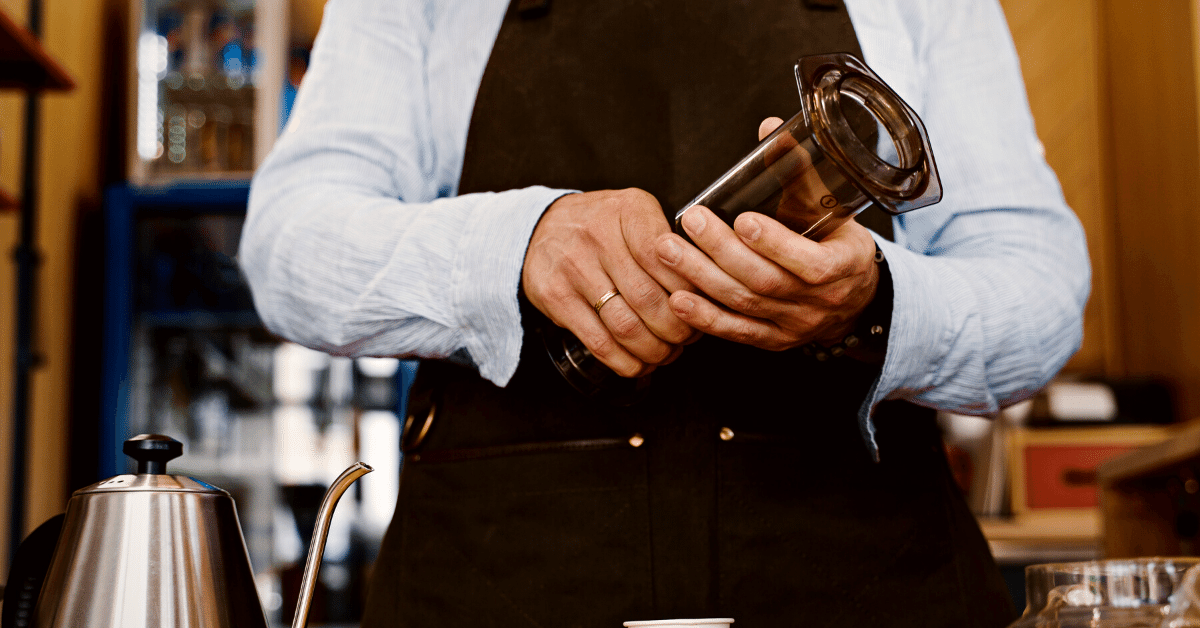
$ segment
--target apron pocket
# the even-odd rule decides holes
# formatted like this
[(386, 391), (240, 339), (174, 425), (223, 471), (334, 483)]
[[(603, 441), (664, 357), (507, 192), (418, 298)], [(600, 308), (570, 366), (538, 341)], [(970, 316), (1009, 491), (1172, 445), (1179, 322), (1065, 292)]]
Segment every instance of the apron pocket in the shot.
[(390, 554), (379, 558), (396, 566), (395, 591), (389, 596), (397, 614), (412, 626), (611, 626), (644, 614), (651, 604), (649, 535), (645, 453), (622, 439), (614, 442), (576, 441), (551, 447), (509, 446), (464, 450), (437, 462), (426, 462), (435, 452), (422, 452), (423, 461), (405, 466), (397, 512), (387, 536), (398, 537), (399, 543), (384, 541)]
[(947, 604), (946, 596), (958, 596), (953, 539), (940, 491), (945, 484), (930, 476), (930, 465), (873, 465), (850, 471), (842, 461), (826, 458), (813, 445), (788, 447), (773, 438), (769, 441), (726, 442), (719, 448), (720, 598), (722, 612), (757, 625), (793, 625), (800, 616), (810, 625), (920, 625), (926, 617), (920, 609)]

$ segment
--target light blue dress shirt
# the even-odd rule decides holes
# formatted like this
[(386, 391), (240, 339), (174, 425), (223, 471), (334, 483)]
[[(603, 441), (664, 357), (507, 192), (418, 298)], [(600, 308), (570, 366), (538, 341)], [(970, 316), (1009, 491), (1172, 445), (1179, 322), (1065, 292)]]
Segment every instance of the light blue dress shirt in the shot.
[[(522, 337), (517, 292), (526, 245), (542, 211), (565, 191), (538, 187), (455, 197), (476, 90), (509, 0), (329, 0), (319, 36), (289, 124), (253, 181), (240, 257), (259, 311), (270, 330), (302, 344), (334, 354), (468, 359), (486, 379), (503, 386), (517, 369)], [(873, 440), (870, 410), (883, 399), (899, 399), (958, 413), (986, 415), (1033, 395), (1079, 347), (1090, 273), (1083, 230), (1064, 200), (1035, 133), (1016, 56), (1002, 11), (995, 0), (845, 0), (867, 63), (920, 114), (928, 129), (944, 188), (943, 202), (894, 219), (895, 241), (878, 242), (888, 259), (895, 288), (887, 361), (860, 413), (865, 435)]]

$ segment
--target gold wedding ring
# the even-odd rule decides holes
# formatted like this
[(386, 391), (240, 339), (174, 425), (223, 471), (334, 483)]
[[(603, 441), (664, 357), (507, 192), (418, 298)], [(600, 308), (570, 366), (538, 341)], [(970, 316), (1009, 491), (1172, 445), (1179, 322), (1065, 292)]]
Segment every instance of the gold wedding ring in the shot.
[(593, 307), (597, 314), (599, 314), (602, 307), (612, 298), (619, 295), (621, 293), (615, 288), (606, 293), (595, 303)]

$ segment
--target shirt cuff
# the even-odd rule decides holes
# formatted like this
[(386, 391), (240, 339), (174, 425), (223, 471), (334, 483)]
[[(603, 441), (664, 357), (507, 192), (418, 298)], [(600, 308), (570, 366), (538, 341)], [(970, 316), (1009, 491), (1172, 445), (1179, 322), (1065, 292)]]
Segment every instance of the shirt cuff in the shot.
[(483, 193), (471, 215), (461, 241), (461, 247), (451, 280), (456, 311), (460, 312), (459, 327), (462, 331), (464, 344), (482, 377), (503, 388), (517, 370), (523, 337), (518, 301), (518, 294), (525, 254), (534, 229), (544, 212), (555, 200), (574, 191), (536, 186), (497, 193)]
[(929, 307), (930, 303), (939, 303), (943, 297), (942, 291), (931, 285), (919, 273), (914, 263), (920, 255), (877, 235), (876, 241), (888, 262), (892, 280), (893, 303), (887, 350), (880, 376), (873, 384), (859, 411), (860, 428), (864, 438), (873, 455), (878, 459), (878, 449), (872, 417), (876, 406), (881, 402), (894, 397), (899, 389), (920, 390), (937, 386), (928, 368), (929, 364), (939, 364), (945, 359), (947, 343), (938, 335), (953, 325), (949, 308)]

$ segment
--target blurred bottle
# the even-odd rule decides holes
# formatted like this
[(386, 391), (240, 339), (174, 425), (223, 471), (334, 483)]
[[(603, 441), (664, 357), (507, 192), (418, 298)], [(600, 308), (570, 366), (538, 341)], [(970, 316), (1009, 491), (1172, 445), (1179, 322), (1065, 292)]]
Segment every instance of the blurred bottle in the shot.
[(137, 160), (130, 177), (139, 182), (159, 182), (192, 177), (206, 178), (247, 177), (253, 167), (253, 131), (255, 88), (252, 80), (256, 57), (253, 48), (253, 4), (242, 0), (186, 0), (162, 5), (146, 2), (144, 23), (154, 29), (144, 31), (138, 39)]

